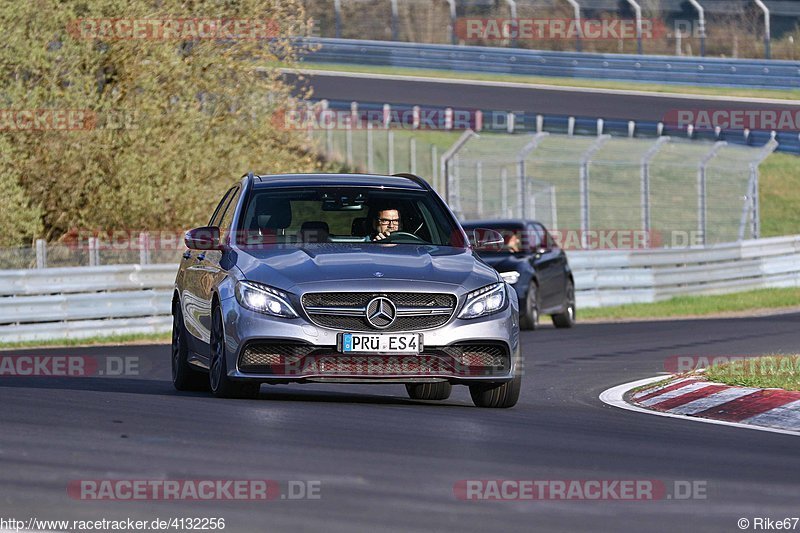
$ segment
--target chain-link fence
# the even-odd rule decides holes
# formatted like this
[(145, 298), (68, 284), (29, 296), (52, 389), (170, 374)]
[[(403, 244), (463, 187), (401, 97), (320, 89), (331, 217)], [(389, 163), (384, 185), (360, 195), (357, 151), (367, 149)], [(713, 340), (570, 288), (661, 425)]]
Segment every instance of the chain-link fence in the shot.
[(415, 172), (427, 178), (462, 220), (491, 219), (536, 219), (559, 233), (562, 239), (572, 238), (574, 247), (593, 248), (598, 234), (640, 235), (638, 246), (650, 247), (704, 245), (759, 237), (758, 196), (758, 164), (776, 148), (775, 140), (759, 148), (709, 141), (678, 139), (665, 136), (654, 138), (567, 135), (544, 132), (521, 134), (458, 132), (420, 132), (373, 127), (365, 129), (315, 131), (316, 143), (332, 158), (348, 162), (353, 169), (378, 173)]
[[(639, 0), (642, 21), (653, 31), (644, 31), (641, 41), (627, 34), (603, 35), (597, 39), (585, 33), (586, 21), (615, 19), (635, 21), (636, 11), (629, 2), (616, 0), (579, 0), (575, 3), (560, 0), (304, 0), (306, 13), (313, 22), (313, 32), (316, 36), (442, 44), (466, 44), (551, 50), (615, 53), (635, 53), (640, 49), (644, 54), (735, 57), (765, 57), (793, 60), (800, 55), (800, 1), (766, 0), (761, 4), (753, 0), (700, 0), (694, 3), (684, 0)], [(583, 21), (582, 29), (563, 33), (551, 32), (528, 38), (499, 38), (489, 25), (481, 26), (483, 37), (478, 39), (465, 34), (466, 19), (490, 20)]]

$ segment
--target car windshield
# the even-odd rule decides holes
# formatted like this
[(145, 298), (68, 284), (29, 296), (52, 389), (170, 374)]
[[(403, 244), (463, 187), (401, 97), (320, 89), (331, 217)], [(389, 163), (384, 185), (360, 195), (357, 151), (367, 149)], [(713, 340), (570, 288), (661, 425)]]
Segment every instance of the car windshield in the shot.
[(529, 251), (538, 246), (543, 240), (542, 232), (534, 229), (527, 230), (520, 226), (516, 226), (493, 224), (465, 224), (464, 227), (469, 237), (473, 239), (473, 230), (478, 229), (490, 229), (499, 232), (503, 237), (503, 245), (496, 244), (489, 245), (476, 249), (482, 253), (503, 253), (507, 254), (522, 253)]
[[(247, 202), (239, 227), (241, 234), (240, 245), (272, 244), (299, 245), (317, 243), (426, 244), (430, 245), (464, 247), (464, 239), (455, 222), (433, 195), (425, 191), (391, 190), (362, 187), (339, 188), (333, 187), (311, 188), (290, 188), (256, 187)], [(377, 233), (384, 233), (383, 239), (375, 240)]]

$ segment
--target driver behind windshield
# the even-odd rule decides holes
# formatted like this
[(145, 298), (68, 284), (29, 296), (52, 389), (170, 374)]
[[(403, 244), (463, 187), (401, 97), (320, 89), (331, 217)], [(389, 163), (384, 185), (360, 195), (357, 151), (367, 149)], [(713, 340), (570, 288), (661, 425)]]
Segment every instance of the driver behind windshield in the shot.
[(378, 241), (386, 239), (393, 232), (401, 230), (401, 217), (398, 209), (382, 208), (376, 212), (372, 220), (373, 231), (370, 238), (374, 241)]

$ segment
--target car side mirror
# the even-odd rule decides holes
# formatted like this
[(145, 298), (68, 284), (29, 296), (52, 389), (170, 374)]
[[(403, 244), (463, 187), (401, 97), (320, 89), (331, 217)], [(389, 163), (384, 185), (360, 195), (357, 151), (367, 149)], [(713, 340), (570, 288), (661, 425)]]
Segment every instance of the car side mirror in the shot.
[(186, 232), (184, 240), (187, 247), (194, 250), (220, 250), (223, 248), (220, 242), (220, 231), (219, 227), (213, 226), (206, 226), (192, 229)]
[(473, 231), (475, 245), (476, 249), (485, 250), (501, 250), (504, 243), (504, 238), (498, 231), (484, 228), (478, 228)]

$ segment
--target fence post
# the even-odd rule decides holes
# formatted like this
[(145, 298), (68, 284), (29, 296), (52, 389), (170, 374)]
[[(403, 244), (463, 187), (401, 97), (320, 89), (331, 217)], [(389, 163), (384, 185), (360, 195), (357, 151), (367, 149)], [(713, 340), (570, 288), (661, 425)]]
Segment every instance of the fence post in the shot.
[(580, 194), (581, 246), (584, 249), (588, 247), (587, 234), (590, 222), (589, 183), (589, 162), (591, 158), (611, 136), (609, 135), (601, 135), (592, 143), (582, 155), (580, 160), (579, 181)]
[(145, 265), (150, 263), (150, 245), (149, 233), (145, 232), (140, 232), (138, 238), (139, 242), (139, 246), (140, 256), (139, 264)]
[(482, 166), (482, 161), (477, 161), (475, 170), (476, 174), (477, 200), (477, 212), (479, 218), (483, 218), (483, 189)]
[(373, 124), (371, 120), (367, 120), (367, 125), (366, 137), (367, 143), (367, 171), (370, 173), (374, 173), (374, 151), (373, 128)]
[(334, 0), (334, 8), (335, 30), (335, 37), (339, 40), (342, 36), (342, 28), (341, 5), (341, 0)]
[(448, 3), (450, 16), (450, 23), (448, 27), (448, 30), (450, 34), (450, 38), (451, 44), (457, 44), (456, 26), (457, 24), (457, 16), (455, 0), (444, 0)]
[(412, 136), (409, 140), (409, 166), (411, 174), (417, 174), (416, 155), (416, 138)]
[(718, 153), (721, 148), (728, 144), (723, 141), (719, 141), (714, 144), (712, 148), (702, 159), (698, 168), (698, 225), (697, 229), (701, 244), (704, 246), (707, 244), (707, 192), (706, 169), (707, 165)]
[(501, 211), (504, 217), (511, 217), (511, 215), (508, 211), (508, 174), (507, 169), (504, 165), (500, 170), (501, 186)]
[[(754, 240), (760, 238), (760, 208), (759, 185), (759, 172), (758, 168), (762, 161), (777, 149), (778, 143), (774, 138), (765, 144), (755, 159), (751, 161), (749, 166), (750, 172), (749, 197), (750, 209), (752, 214), (751, 227), (751, 236)], [(744, 232), (744, 225), (746, 222), (746, 213), (747, 203), (746, 201), (740, 225), (739, 238), (743, 240)]]
[(468, 142), (473, 137), (477, 138), (480, 136), (470, 129), (466, 129), (456, 142), (442, 155), (440, 165), (440, 179), (444, 181), (444, 194), (445, 200), (460, 216), (460, 206), (455, 205), (459, 199), (453, 196), (454, 188), (452, 168), (452, 161), (457, 154)]
[(92, 266), (99, 266), (99, 261), (98, 238), (94, 237), (88, 237), (88, 243), (89, 265)]
[(440, 182), (439, 184), (440, 177), (438, 173), (439, 168), (438, 161), (438, 150), (436, 145), (431, 145), (431, 169), (432, 181), (434, 185), (438, 192), (443, 190)]
[(398, 0), (390, 0), (391, 6), (391, 25), (392, 41), (399, 41), (398, 20)]
[(645, 233), (645, 247), (649, 248), (651, 244), (650, 240), (651, 222), (650, 189), (650, 162), (658, 152), (664, 144), (670, 141), (670, 136), (662, 136), (650, 147), (641, 159), (641, 206), (642, 228)]
[(35, 243), (36, 253), (36, 268), (39, 269), (47, 268), (47, 252), (46, 241), (42, 239), (37, 239)]
[(533, 135), (530, 140), (517, 154), (518, 182), (517, 192), (518, 196), (518, 205), (519, 215), (523, 218), (527, 218), (526, 207), (527, 192), (526, 165), (525, 161), (528, 156), (539, 144), (541, 140), (550, 134), (546, 132), (540, 132)]
[(394, 131), (388, 128), (387, 135), (388, 157), (388, 174), (395, 174), (395, 165), (394, 142)]

